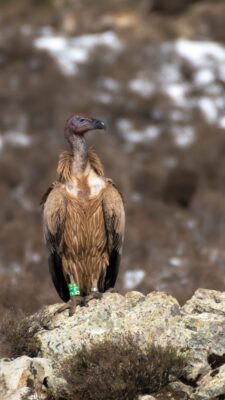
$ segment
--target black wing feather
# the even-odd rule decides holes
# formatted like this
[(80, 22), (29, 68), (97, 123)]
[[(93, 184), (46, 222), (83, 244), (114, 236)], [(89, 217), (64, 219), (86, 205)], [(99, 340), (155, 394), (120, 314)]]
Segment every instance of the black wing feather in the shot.
[(107, 268), (106, 273), (104, 284), (104, 291), (114, 287), (116, 282), (119, 270), (123, 241), (124, 237), (125, 221), (125, 215), (122, 197), (117, 189), (111, 180), (107, 180), (107, 187), (104, 194), (103, 199), (103, 209), (105, 221), (106, 230), (108, 246), (109, 259), (109, 263)]
[(120, 258), (121, 258), (117, 250), (113, 249), (111, 253), (109, 259), (109, 264), (107, 268), (104, 286), (104, 291), (105, 291), (111, 288), (114, 288), (117, 278), (119, 270), (120, 262)]
[(68, 288), (62, 269), (62, 264), (60, 256), (55, 252), (49, 254), (48, 261), (50, 274), (55, 287), (61, 299), (65, 302), (69, 301), (70, 297)]

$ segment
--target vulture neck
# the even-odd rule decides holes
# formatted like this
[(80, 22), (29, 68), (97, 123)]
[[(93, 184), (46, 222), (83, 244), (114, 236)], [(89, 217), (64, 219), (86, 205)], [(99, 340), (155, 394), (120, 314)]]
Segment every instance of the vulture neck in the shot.
[(72, 154), (73, 158), (72, 165), (72, 171), (71, 171), (74, 176), (78, 176), (82, 174), (85, 170), (87, 166), (88, 162), (88, 151), (86, 143), (84, 137), (79, 135), (73, 135), (73, 136), (70, 143), (71, 145)]

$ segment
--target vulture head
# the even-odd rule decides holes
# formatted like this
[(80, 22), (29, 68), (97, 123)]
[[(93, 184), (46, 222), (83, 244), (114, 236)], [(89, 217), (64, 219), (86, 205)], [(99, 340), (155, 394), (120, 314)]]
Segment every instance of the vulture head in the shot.
[(87, 132), (91, 130), (100, 129), (106, 129), (105, 123), (97, 119), (92, 118), (83, 116), (81, 115), (73, 115), (67, 119), (65, 127), (65, 137), (68, 139), (72, 138), (75, 135), (82, 136)]

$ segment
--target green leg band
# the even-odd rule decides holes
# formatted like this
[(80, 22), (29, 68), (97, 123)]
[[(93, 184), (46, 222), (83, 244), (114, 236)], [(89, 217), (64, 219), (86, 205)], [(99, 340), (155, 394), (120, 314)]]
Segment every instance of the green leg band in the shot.
[(71, 283), (67, 286), (69, 287), (69, 291), (70, 297), (71, 297), (75, 296), (80, 295), (80, 290), (78, 286), (78, 285), (75, 284), (75, 283)]

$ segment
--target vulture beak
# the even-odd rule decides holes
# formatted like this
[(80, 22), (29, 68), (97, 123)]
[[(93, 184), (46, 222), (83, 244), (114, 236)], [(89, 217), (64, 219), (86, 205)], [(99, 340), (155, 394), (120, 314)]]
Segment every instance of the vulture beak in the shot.
[(91, 129), (102, 129), (106, 130), (106, 126), (104, 122), (101, 121), (96, 119), (92, 119), (92, 124), (93, 128)]

